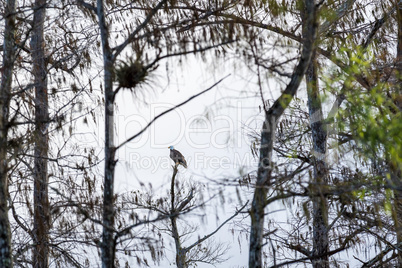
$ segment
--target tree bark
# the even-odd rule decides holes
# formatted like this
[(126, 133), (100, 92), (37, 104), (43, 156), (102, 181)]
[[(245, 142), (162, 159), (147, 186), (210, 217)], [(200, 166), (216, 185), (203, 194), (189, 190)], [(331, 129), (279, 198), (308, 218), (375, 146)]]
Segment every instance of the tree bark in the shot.
[(319, 92), (317, 68), (317, 62), (314, 54), (306, 74), (306, 79), (308, 98), (308, 104), (313, 146), (313, 169), (314, 169), (312, 181), (313, 189), (313, 195), (312, 199), (313, 205), (313, 258), (312, 263), (314, 268), (329, 268), (329, 260), (328, 253), (329, 249), (328, 230), (328, 203), (323, 194), (327, 183), (327, 163), (326, 159), (327, 143), (327, 132), (324, 124), (324, 120)]
[(46, 0), (36, 0), (34, 6), (33, 28), (31, 42), (33, 65), (33, 73), (35, 85), (35, 137), (34, 160), (34, 220), (33, 237), (34, 241), (33, 256), (33, 267), (40, 268), (49, 267), (49, 230), (50, 218), (48, 194), (48, 169), (47, 165), (48, 151), (48, 133), (47, 128), (49, 123), (48, 104), (47, 74), (44, 35), (44, 24), (46, 13)]
[(105, 161), (104, 180), (103, 211), (103, 227), (101, 248), (102, 268), (110, 268), (114, 267), (115, 251), (114, 226), (114, 218), (115, 214), (114, 209), (114, 174), (116, 162), (115, 157), (116, 148), (114, 142), (114, 99), (113, 82), (112, 78), (114, 61), (112, 51), (109, 45), (109, 34), (107, 25), (105, 19), (103, 0), (97, 0), (97, 13), (101, 36), (103, 56), (104, 72), (105, 102)]
[(8, 196), (8, 168), (7, 153), (8, 135), (9, 121), (8, 123), (10, 101), (11, 97), (12, 75), (15, 59), (15, 34), (16, 0), (7, 0), (4, 18), (5, 18), (4, 44), (2, 74), (0, 89), (0, 267), (12, 267), (11, 236), (8, 214), (8, 206), (7, 202)]
[(253, 199), (250, 210), (251, 224), (250, 240), (249, 259), (249, 267), (263, 267), (262, 254), (262, 249), (264, 230), (264, 217), (265, 213), (266, 199), (270, 183), (272, 160), (272, 153), (276, 127), (276, 118), (270, 114), (266, 113), (265, 120), (261, 133), (260, 163), (259, 164), (257, 180), (255, 187)]
[(172, 231), (172, 237), (174, 238), (176, 250), (176, 266), (179, 268), (184, 268), (188, 267), (186, 263), (186, 250), (182, 247), (181, 243), (180, 236), (177, 225), (177, 217), (175, 214), (180, 211), (176, 211), (175, 204), (176, 195), (175, 194), (175, 179), (178, 171), (178, 167), (176, 164), (173, 168), (173, 173), (171, 183), (171, 205), (170, 212), (171, 216), (170, 218), (172, 226), (171, 233)]
[(303, 47), (302, 54), (293, 74), (291, 80), (282, 94), (268, 111), (265, 111), (265, 119), (261, 133), (261, 139), (259, 165), (253, 199), (250, 211), (251, 222), (249, 256), (249, 267), (258, 268), (263, 267), (262, 252), (264, 229), (264, 219), (267, 195), (271, 180), (272, 160), (272, 153), (276, 128), (276, 124), (278, 120), (288, 106), (290, 102), (297, 90), (310, 62), (316, 36), (317, 28), (316, 8), (314, 0), (305, 0), (305, 13), (308, 14), (304, 22)]

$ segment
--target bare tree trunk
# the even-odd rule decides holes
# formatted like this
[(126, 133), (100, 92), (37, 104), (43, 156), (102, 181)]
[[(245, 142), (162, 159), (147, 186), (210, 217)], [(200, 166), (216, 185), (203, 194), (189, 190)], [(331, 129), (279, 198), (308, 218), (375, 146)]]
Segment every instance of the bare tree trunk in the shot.
[(270, 186), (272, 159), (271, 160), (276, 127), (276, 118), (271, 114), (266, 113), (265, 120), (261, 133), (260, 163), (259, 164), (257, 181), (255, 187), (253, 199), (250, 210), (251, 224), (249, 259), (249, 267), (263, 267), (262, 254), (262, 249), (264, 230), (264, 221), (266, 201), (269, 186)]
[(48, 136), (47, 127), (49, 123), (48, 104), (47, 75), (45, 53), (44, 30), (44, 24), (46, 12), (46, 0), (35, 0), (34, 11), (33, 28), (31, 41), (33, 64), (33, 72), (35, 84), (35, 127), (34, 170), (34, 223), (33, 234), (34, 238), (33, 259), (33, 267), (42, 268), (49, 266), (48, 260), (49, 254), (49, 225), (50, 219), (48, 193), (48, 170), (47, 166), (48, 148)]
[(102, 262), (102, 268), (110, 268), (114, 267), (115, 251), (114, 227), (114, 218), (115, 214), (114, 209), (114, 174), (116, 162), (115, 157), (116, 148), (114, 144), (114, 99), (113, 82), (112, 78), (114, 61), (113, 58), (113, 54), (109, 45), (109, 34), (107, 25), (105, 19), (103, 0), (97, 0), (97, 13), (101, 35), (104, 64), (104, 76), (105, 98), (105, 159), (104, 182), (103, 211), (103, 226), (101, 250)]
[(4, 44), (2, 74), (0, 92), (0, 267), (12, 267), (11, 240), (11, 235), (8, 214), (8, 206), (7, 202), (8, 196), (8, 163), (7, 159), (8, 129), (9, 127), (8, 122), (10, 101), (11, 97), (12, 75), (15, 58), (15, 24), (16, 0), (7, 0), (4, 18), (5, 18)]
[(299, 62), (286, 89), (269, 110), (265, 112), (265, 121), (262, 128), (259, 166), (252, 204), (250, 209), (251, 223), (250, 237), (249, 260), (249, 267), (258, 268), (263, 267), (262, 252), (264, 229), (264, 221), (267, 193), (270, 186), (272, 165), (272, 153), (276, 128), (276, 124), (278, 120), (288, 106), (291, 100), (295, 94), (306, 71), (310, 63), (312, 53), (316, 36), (317, 27), (316, 8), (314, 0), (305, 0), (305, 11), (307, 15), (304, 21), (303, 49), (301, 57)]
[(179, 268), (184, 268), (188, 267), (186, 263), (186, 252), (183, 248), (181, 244), (180, 236), (177, 225), (177, 217), (175, 214), (180, 211), (176, 211), (175, 204), (175, 179), (178, 171), (178, 167), (177, 165), (173, 167), (173, 172), (171, 184), (171, 206), (170, 210), (171, 218), (170, 218), (172, 226), (171, 233), (172, 231), (172, 237), (174, 238), (176, 250), (176, 266)]
[(310, 122), (312, 134), (313, 148), (313, 164), (314, 168), (312, 184), (313, 184), (313, 195), (312, 199), (313, 205), (313, 258), (312, 263), (314, 268), (329, 268), (329, 260), (328, 253), (329, 249), (328, 230), (328, 203), (326, 198), (323, 194), (327, 183), (327, 164), (326, 160), (327, 142), (327, 132), (323, 124), (324, 120), (319, 92), (317, 68), (317, 64), (314, 52), (313, 58), (306, 73), (306, 79), (308, 98), (308, 105), (310, 117)]

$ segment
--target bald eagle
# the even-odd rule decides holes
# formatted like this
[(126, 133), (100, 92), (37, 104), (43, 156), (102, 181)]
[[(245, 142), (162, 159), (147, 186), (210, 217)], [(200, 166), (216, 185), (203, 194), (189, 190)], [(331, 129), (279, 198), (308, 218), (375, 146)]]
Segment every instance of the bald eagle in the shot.
[(185, 159), (184, 157), (179, 151), (175, 150), (173, 146), (171, 146), (167, 148), (171, 149), (170, 150), (170, 158), (174, 161), (176, 166), (180, 164), (186, 168), (187, 168), (187, 164)]

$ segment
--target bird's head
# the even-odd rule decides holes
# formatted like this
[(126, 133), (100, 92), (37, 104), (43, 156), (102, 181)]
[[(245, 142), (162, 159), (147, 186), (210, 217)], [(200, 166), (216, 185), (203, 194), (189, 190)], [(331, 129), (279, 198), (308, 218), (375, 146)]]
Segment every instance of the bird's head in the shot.
[(175, 147), (172, 146), (168, 147), (170, 150), (173, 150), (174, 148)]

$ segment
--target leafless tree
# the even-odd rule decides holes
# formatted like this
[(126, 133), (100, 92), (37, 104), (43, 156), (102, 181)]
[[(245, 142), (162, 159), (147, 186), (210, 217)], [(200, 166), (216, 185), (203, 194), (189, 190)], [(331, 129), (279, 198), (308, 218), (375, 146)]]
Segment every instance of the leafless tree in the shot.
[(5, 21), (4, 36), (4, 42), (3, 61), (0, 92), (0, 173), (0, 253), (0, 262), (2, 267), (12, 267), (11, 235), (8, 214), (8, 169), (7, 152), (8, 144), (9, 114), (13, 73), (15, 58), (15, 33), (16, 1), (12, 0), (6, 2), (4, 17)]

